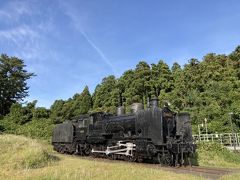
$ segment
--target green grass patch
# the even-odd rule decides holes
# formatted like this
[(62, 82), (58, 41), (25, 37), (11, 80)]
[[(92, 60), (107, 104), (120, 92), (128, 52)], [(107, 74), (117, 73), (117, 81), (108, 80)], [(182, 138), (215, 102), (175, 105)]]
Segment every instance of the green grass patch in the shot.
[(45, 145), (40, 143), (36, 140), (20, 136), (12, 135), (0, 135), (0, 167), (5, 168), (12, 169), (27, 169), (43, 167), (56, 160), (57, 158), (49, 153), (52, 151), (46, 147)]
[(63, 155), (59, 155), (61, 161), (57, 165), (45, 167), (41, 169), (32, 170), (27, 176), (24, 176), (29, 179), (35, 178), (33, 179), (57, 179), (62, 180), (69, 179), (74, 180), (83, 179), (90, 180), (94, 179), (99, 180), (112, 180), (116, 179), (123, 180), (128, 180), (130, 179), (135, 180), (156, 180), (160, 179), (173, 180), (189, 180), (202, 179), (202, 178), (195, 176), (187, 174), (177, 174), (170, 172), (164, 171), (160, 169), (147, 167), (137, 163), (133, 163), (119, 162), (114, 161), (110, 162), (109, 161), (105, 162), (98, 159), (92, 160), (70, 156)]
[(222, 180), (239, 180), (240, 178), (240, 173), (235, 173), (237, 174), (226, 175), (220, 178)]
[(219, 167), (236, 168), (240, 168), (240, 153), (230, 152), (232, 151), (230, 151), (220, 144), (216, 143), (199, 143), (197, 147), (198, 147), (197, 152), (194, 158), (194, 164), (197, 165), (204, 166)]

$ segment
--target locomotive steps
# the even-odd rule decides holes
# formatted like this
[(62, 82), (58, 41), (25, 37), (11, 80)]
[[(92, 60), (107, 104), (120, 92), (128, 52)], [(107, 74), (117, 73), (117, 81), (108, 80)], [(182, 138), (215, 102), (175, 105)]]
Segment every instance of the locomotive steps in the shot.
[[(189, 170), (179, 170), (182, 168), (173, 168), (175, 169), (161, 167), (151, 164), (133, 163), (129, 163), (122, 161), (113, 161), (105, 159), (97, 159), (75, 156), (63, 155), (55, 153), (51, 150), (51, 146), (47, 143), (20, 136), (10, 135), (0, 135), (0, 179), (130, 179), (128, 178), (135, 179), (206, 179), (203, 175), (202, 169), (192, 169), (192, 174), (188, 174)], [(234, 175), (220, 177), (224, 179), (240, 178), (240, 174)], [(214, 173), (211, 167), (208, 171)], [(239, 165), (234, 167), (240, 167)]]

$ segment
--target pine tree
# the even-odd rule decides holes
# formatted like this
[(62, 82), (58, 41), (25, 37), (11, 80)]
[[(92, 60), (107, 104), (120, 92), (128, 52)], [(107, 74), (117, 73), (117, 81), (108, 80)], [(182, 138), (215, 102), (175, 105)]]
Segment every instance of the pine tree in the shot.
[(145, 62), (144, 61), (140, 61), (136, 66), (134, 76), (134, 80), (132, 84), (133, 88), (132, 90), (136, 92), (134, 92), (135, 95), (133, 100), (137, 102), (142, 102), (140, 103), (145, 104), (147, 103), (147, 99), (149, 95), (150, 89), (149, 83), (151, 74), (151, 70), (149, 65)]
[(103, 79), (101, 84), (97, 86), (93, 95), (93, 109), (98, 110), (106, 111), (108, 112), (115, 113), (115, 109), (119, 98), (118, 96), (117, 89), (117, 81), (113, 75), (112, 75)]
[(78, 113), (82, 114), (86, 114), (91, 110), (92, 106), (92, 101), (91, 94), (90, 94), (88, 86), (85, 86), (85, 87), (82, 93), (81, 94), (80, 108), (80, 112)]
[(170, 92), (171, 90), (171, 85), (172, 81), (171, 72), (168, 65), (161, 60), (160, 60), (157, 65), (153, 64), (152, 65), (152, 78), (151, 76), (152, 82), (152, 87), (154, 91), (154, 95), (155, 97), (159, 97), (161, 95), (161, 91), (164, 92)]

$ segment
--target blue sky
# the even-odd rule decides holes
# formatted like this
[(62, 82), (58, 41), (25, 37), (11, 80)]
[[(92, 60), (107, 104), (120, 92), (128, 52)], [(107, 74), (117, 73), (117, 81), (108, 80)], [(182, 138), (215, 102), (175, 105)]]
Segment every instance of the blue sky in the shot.
[(200, 59), (206, 54), (211, 52), (229, 54), (240, 42), (240, 1), (236, 0), (159, 0), (84, 0), (13, 0), (0, 0), (0, 53), (5, 53), (11, 56), (16, 56), (24, 60), (28, 70), (38, 75), (27, 82), (30, 87), (27, 101), (38, 100), (38, 106), (49, 107), (57, 99), (67, 99), (82, 91), (86, 84), (93, 93), (95, 87), (105, 76), (113, 74), (118, 77), (125, 71), (134, 67), (141, 59), (151, 63), (157, 63), (161, 58), (170, 65), (174, 62), (184, 65), (192, 57)]

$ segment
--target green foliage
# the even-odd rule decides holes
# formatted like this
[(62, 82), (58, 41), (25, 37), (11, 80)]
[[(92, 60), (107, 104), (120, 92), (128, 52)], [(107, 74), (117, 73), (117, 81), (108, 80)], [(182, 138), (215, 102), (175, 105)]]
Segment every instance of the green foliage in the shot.
[(10, 109), (10, 113), (5, 117), (5, 121), (6, 119), (17, 124), (25, 124), (27, 122), (31, 121), (31, 120), (33, 116), (33, 110), (35, 109), (36, 101), (35, 101), (27, 104), (27, 105), (23, 107), (21, 104), (17, 103), (13, 104)]
[(97, 86), (93, 95), (93, 108), (96, 109), (100, 108), (105, 111), (108, 112), (115, 113), (115, 107), (118, 106), (118, 102), (119, 100), (117, 86), (117, 81), (114, 76), (108, 76), (102, 80), (102, 83)]
[(29, 73), (24, 69), (25, 67), (23, 60), (19, 59), (15, 57), (8, 57), (7, 55), (3, 54), (0, 57), (0, 115), (6, 115), (9, 111), (10, 108), (12, 104), (20, 100), (21, 100), (28, 95), (28, 87), (26, 81), (31, 78), (34, 74), (33, 73)]
[(47, 109), (43, 107), (39, 107), (35, 109), (34, 109), (33, 113), (33, 117), (34, 119), (38, 119), (45, 118), (45, 119), (49, 118), (50, 114), (50, 110)]
[(53, 104), (50, 109), (51, 113), (50, 117), (52, 118), (50, 119), (53, 119), (55, 123), (59, 123), (63, 121), (63, 119), (62, 119), (64, 115), (63, 113), (63, 109), (65, 102), (66, 101), (60, 100), (56, 100)]
[(78, 116), (82, 114), (87, 114), (92, 107), (92, 100), (91, 95), (89, 91), (88, 86), (86, 86), (83, 91), (76, 99), (77, 99), (74, 103), (74, 107), (73, 116)]
[(6, 118), (0, 122), (0, 126), (4, 127), (4, 132), (7, 133), (11, 134), (24, 135), (29, 137), (36, 138), (44, 139), (50, 141), (51, 139), (52, 131), (54, 127), (53, 121), (50, 119), (35, 119), (23, 125), (15, 124), (17, 123), (13, 122)]
[(50, 110), (51, 113), (50, 118), (53, 119), (54, 123), (59, 123), (73, 118), (82, 114), (87, 114), (92, 108), (92, 98), (88, 88), (88, 86), (86, 86), (82, 92), (81, 94), (77, 93), (71, 98), (70, 98), (66, 101), (60, 100), (56, 100), (51, 107)]
[(24, 106), (18, 103), (13, 104), (10, 109), (10, 113), (9, 114), (5, 116), (3, 120), (0, 120), (0, 126), (2, 130), (6, 133), (23, 135), (35, 138), (39, 138), (43, 139), (50, 140), (52, 132), (54, 126), (53, 122), (49, 117), (49, 113), (50, 113), (48, 109), (38, 107), (37, 109), (35, 106), (37, 101), (33, 101)]
[(32, 121), (28, 123), (23, 126), (19, 126), (15, 131), (16, 134), (24, 135), (29, 137), (36, 138), (44, 139), (50, 141), (51, 139), (52, 133), (54, 126), (54, 125), (51, 119), (44, 119), (44, 118), (42, 119), (32, 120)]
[(161, 93), (167, 92), (166, 93), (171, 91), (172, 82), (172, 78), (170, 69), (169, 69), (168, 65), (161, 60), (160, 60), (157, 65), (153, 64), (152, 65), (151, 87), (153, 92), (153, 96), (157, 97), (161, 97), (162, 95)]

